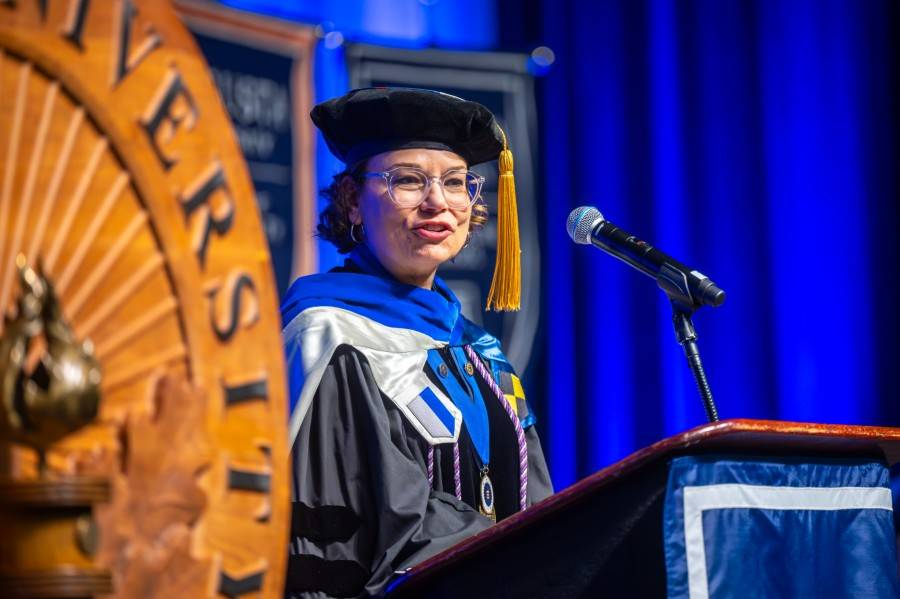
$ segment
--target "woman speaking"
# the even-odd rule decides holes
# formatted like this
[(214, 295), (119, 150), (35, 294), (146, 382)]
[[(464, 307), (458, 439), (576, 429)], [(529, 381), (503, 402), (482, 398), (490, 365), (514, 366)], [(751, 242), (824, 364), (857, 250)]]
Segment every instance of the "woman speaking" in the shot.
[(406, 569), (553, 493), (547, 468), (519, 380), (501, 350), (498, 340), (462, 316), (458, 299), (436, 273), (440, 265), (456, 256), (488, 218), (481, 194), (483, 179), (469, 168), (500, 157), (498, 256), (488, 306), (498, 310), (519, 308), (519, 252), (511, 157), (503, 132), (485, 106), (442, 93), (415, 89), (369, 88), (354, 91), (316, 106), (310, 114), (333, 152), (347, 166), (323, 192), (329, 203), (320, 215), (319, 234), (349, 256), (342, 267), (296, 280), (285, 297), (282, 312), (290, 383), (293, 474), (293, 517), (287, 590), (294, 597), (368, 596), (381, 594), (394, 573)]

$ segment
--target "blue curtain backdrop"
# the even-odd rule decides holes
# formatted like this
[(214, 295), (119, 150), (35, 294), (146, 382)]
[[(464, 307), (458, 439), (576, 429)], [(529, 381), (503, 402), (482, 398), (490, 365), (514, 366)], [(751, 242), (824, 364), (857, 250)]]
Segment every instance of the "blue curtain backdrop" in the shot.
[[(898, 293), (898, 181), (897, 4), (888, 0), (844, 1), (811, 0), (705, 1), (647, 0), (497, 0), (490, 2), (451, 0), (338, 0), (284, 3), (271, 0), (227, 0), (229, 5), (323, 26), (316, 61), (317, 98), (324, 99), (347, 90), (340, 40), (414, 47), (529, 51), (537, 45), (550, 46), (557, 58), (538, 87), (546, 216), (541, 223), (546, 285), (543, 304), (549, 315), (543, 368), (545, 388), (529, 390), (539, 400), (540, 428), (558, 489), (642, 447), (705, 421), (702, 408), (682, 353), (673, 338), (670, 309), (652, 281), (590, 247), (574, 246), (565, 233), (565, 218), (576, 205), (594, 204), (611, 220), (710, 276), (729, 293), (725, 305), (695, 315), (702, 355), (723, 418), (746, 417), (841, 423), (900, 425), (900, 386), (897, 382)], [(323, 147), (318, 153), (321, 186), (339, 166)], [(323, 268), (338, 258), (323, 246)]]
[(580, 204), (595, 204), (610, 220), (703, 271), (729, 293), (725, 305), (696, 314), (701, 351), (722, 416), (842, 423), (900, 424), (895, 345), (897, 336), (897, 174), (896, 4), (885, 1), (592, 1), (564, 3), (542, 2), (541, 35), (558, 59), (542, 85), (547, 224), (545, 249), (550, 269), (547, 296), (549, 315), (548, 442), (556, 484), (563, 486), (647, 444), (705, 421), (700, 401), (672, 331), (670, 310), (652, 281), (591, 248), (573, 246), (562, 228), (569, 210)]

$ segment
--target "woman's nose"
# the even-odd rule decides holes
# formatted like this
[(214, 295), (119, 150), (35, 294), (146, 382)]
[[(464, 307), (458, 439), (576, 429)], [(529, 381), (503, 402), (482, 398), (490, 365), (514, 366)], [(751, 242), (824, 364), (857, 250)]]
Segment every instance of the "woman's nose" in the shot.
[(423, 207), (429, 210), (437, 211), (441, 211), (447, 208), (447, 204), (442, 185), (439, 178), (435, 177), (431, 179), (431, 183), (428, 189), (428, 192), (421, 205)]

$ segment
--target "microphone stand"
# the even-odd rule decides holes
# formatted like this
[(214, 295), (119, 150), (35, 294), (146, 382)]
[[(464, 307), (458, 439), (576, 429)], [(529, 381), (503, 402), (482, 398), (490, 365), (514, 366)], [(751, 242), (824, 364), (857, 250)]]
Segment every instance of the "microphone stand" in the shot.
[(700, 358), (696, 331), (692, 322), (691, 317), (699, 306), (693, 299), (683, 274), (673, 269), (667, 269), (665, 264), (657, 276), (658, 286), (664, 291), (670, 300), (673, 312), (673, 321), (676, 339), (683, 349), (701, 396), (708, 422), (715, 422), (719, 421), (718, 413), (706, 375)]
[(700, 358), (698, 346), (696, 342), (697, 335), (691, 319), (692, 311), (686, 311), (677, 301), (672, 301), (674, 329), (677, 341), (683, 348), (702, 399), (708, 422), (715, 422), (719, 421), (717, 410), (705, 372)]

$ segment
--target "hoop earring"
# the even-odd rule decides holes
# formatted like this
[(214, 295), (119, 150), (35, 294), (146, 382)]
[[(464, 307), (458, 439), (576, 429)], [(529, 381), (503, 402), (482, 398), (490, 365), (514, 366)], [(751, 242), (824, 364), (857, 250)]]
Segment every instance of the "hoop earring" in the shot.
[(456, 260), (459, 256), (469, 245), (470, 240), (472, 235), (470, 231), (467, 235), (464, 245), (460, 249), (450, 260), (451, 263), (455, 264)]
[(355, 227), (359, 227), (361, 231), (361, 235), (364, 235), (364, 226), (360, 224), (351, 224), (349, 233), (351, 240), (357, 244), (361, 244), (362, 243), (361, 239), (357, 239), (355, 231)]

